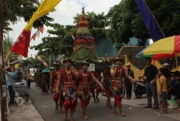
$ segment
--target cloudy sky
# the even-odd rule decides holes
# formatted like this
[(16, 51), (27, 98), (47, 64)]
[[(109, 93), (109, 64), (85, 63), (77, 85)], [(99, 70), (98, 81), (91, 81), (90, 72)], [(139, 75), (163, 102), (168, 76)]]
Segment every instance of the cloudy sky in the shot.
[[(52, 23), (57, 23), (65, 25), (69, 25), (73, 24), (73, 18), (77, 13), (81, 13), (82, 9), (82, 7), (85, 7), (85, 12), (92, 12), (92, 11), (98, 14), (104, 12), (105, 14), (109, 11), (110, 7), (111, 7), (119, 3), (121, 1), (119, 0), (62, 0), (56, 7), (56, 12), (52, 12), (48, 15), (53, 18), (54, 18), (54, 22)], [(15, 41), (20, 34), (22, 30), (23, 30), (26, 25), (26, 24), (22, 19), (15, 24), (10, 26), (13, 28), (13, 31), (9, 32), (9, 36)], [(42, 42), (41, 39), (42, 37), (46, 37), (47, 36), (47, 32), (46, 32), (48, 28), (46, 26), (44, 29), (44, 33), (39, 35), (41, 36), (39, 37), (37, 37), (35, 41), (32, 40), (30, 44), (32, 47), (32, 45), (36, 45)], [(30, 57), (30, 56), (34, 57), (38, 52), (39, 51), (31, 50), (29, 48), (29, 52), (28, 56)], [(33, 29), (31, 35), (32, 35), (38, 30)]]

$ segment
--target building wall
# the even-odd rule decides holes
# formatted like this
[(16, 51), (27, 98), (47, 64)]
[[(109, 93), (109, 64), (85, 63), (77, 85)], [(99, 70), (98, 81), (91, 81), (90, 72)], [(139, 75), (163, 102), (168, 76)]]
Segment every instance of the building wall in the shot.
[(95, 46), (97, 51), (98, 57), (105, 57), (107, 53), (109, 56), (115, 56), (117, 53), (117, 49), (115, 47), (116, 43), (113, 43), (109, 41), (105, 38), (106, 39), (102, 39), (98, 41), (96, 41)]
[[(97, 41), (96, 40), (95, 46), (97, 51), (98, 57), (105, 57), (107, 53), (108, 55), (109, 56), (114, 56), (116, 55), (118, 51), (116, 47), (115, 47), (116, 45), (117, 44), (109, 41), (105, 38)], [(138, 43), (137, 39), (133, 37), (134, 38), (130, 38), (130, 42), (128, 44), (124, 44), (127, 45), (131, 46), (133, 45), (137, 45)], [(149, 42), (149, 41), (148, 39), (146, 46), (150, 45)]]

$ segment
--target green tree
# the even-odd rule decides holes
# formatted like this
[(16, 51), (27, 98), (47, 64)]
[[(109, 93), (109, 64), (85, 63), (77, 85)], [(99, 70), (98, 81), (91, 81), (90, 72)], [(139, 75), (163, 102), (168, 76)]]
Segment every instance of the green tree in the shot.
[[(39, 51), (39, 54), (48, 56), (51, 54), (53, 54), (56, 58), (58, 55), (59, 54), (63, 54), (66, 56), (71, 56), (73, 51), (72, 52), (73, 45), (74, 47), (73, 42), (74, 42), (71, 36), (70, 37), (70, 32), (72, 32), (76, 37), (76, 34), (77, 26), (73, 25), (61, 25), (57, 23), (53, 24), (50, 24), (49, 22), (48, 26), (49, 26), (53, 29), (49, 30), (48, 29), (49, 36), (42, 39), (42, 43), (38, 45), (30, 47), (33, 48)], [(101, 39), (106, 37), (106, 31), (105, 27), (108, 25), (105, 14), (104, 13), (98, 14), (93, 13), (95, 12), (88, 12), (86, 16), (88, 21), (89, 21), (89, 28), (90, 32), (95, 39), (95, 41), (97, 41)], [(74, 23), (77, 24), (79, 20), (80, 16), (80, 14), (77, 14), (74, 18)]]
[[(23, 18), (25, 22), (28, 22), (32, 16), (33, 14), (38, 8), (40, 4), (39, 0), (3, 0), (3, 7), (2, 5), (3, 11), (2, 9), (3, 15), (3, 32), (5, 34), (9, 31), (13, 29), (7, 27), (11, 24), (10, 23), (16, 24), (19, 20), (19, 19)], [(55, 19), (48, 17), (48, 13), (37, 20), (33, 23), (33, 27), (38, 28), (44, 25), (49, 25), (47, 24)]]
[[(40, 68), (44, 66), (41, 61), (40, 61), (36, 58), (30, 57), (25, 60), (27, 60), (31, 62), (31, 64), (29, 65), (32, 69), (32, 67), (36, 68)], [(48, 58), (47, 58), (43, 56), (40, 57), (46, 62), (48, 62)]]
[[(6, 57), (10, 50), (10, 46), (11, 47), (13, 42), (12, 38), (8, 38), (10, 37), (7, 38), (3, 40), (3, 45), (4, 49), (3, 50), (4, 52), (3, 53), (4, 57)], [(15, 55), (12, 55), (9, 59), (10, 62), (17, 60), (18, 55), (17, 54), (13, 54)]]
[[(110, 41), (116, 42), (120, 44), (126, 44), (129, 42), (129, 38), (134, 37), (136, 37), (139, 41), (139, 45), (145, 45), (147, 39), (151, 38), (150, 37), (143, 21), (141, 17), (140, 13), (134, 0), (122, 0), (119, 4), (112, 7), (107, 14), (110, 25), (109, 27), (110, 27), (107, 33), (107, 35)], [(180, 8), (180, 1), (178, 0), (170, 0), (172, 1), (166, 0), (158, 0), (160, 1), (154, 0), (144, 0), (150, 9), (153, 15), (154, 15), (162, 30), (167, 37), (173, 35), (180, 34), (180, 27), (179, 29), (180, 24), (178, 21), (180, 20), (180, 16), (179, 12)]]
[(60, 54), (65, 54), (65, 56), (70, 56), (72, 52), (73, 44), (74, 41), (73, 40), (71, 36), (70, 37), (70, 32), (74, 31), (75, 26), (68, 25), (66, 26), (55, 23), (56, 24), (49, 24), (50, 27), (52, 27), (52, 30), (49, 30), (47, 31), (49, 35), (50, 36), (42, 38), (42, 43), (36, 46), (32, 46), (31, 48), (35, 48), (33, 49), (38, 50), (40, 55), (45, 55), (50, 56), (48, 55), (52, 54), (56, 57)]

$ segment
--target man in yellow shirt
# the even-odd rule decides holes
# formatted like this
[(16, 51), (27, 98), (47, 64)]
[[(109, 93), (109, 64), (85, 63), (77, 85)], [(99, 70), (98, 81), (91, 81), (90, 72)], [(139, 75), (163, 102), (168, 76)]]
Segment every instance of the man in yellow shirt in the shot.
[(31, 75), (29, 68), (27, 71), (27, 86), (29, 90), (31, 84), (32, 78), (32, 73)]

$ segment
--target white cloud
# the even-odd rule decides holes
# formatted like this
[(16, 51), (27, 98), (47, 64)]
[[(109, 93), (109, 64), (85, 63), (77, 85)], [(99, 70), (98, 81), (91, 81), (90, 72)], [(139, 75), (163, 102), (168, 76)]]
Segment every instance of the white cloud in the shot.
[[(58, 23), (64, 25), (72, 25), (73, 23), (73, 17), (77, 14), (79, 13), (80, 14), (82, 10), (82, 7), (85, 7), (85, 12), (92, 12), (99, 13), (104, 12), (105, 14), (109, 11), (110, 7), (111, 7), (119, 3), (121, 1), (119, 0), (62, 0), (56, 7), (56, 12), (53, 12), (49, 13), (49, 16), (55, 19), (53, 23)], [(23, 20), (20, 20), (17, 24), (11, 25), (11, 28), (13, 28), (13, 31), (9, 32), (9, 36), (14, 39), (12, 40), (15, 41), (21, 32), (24, 28), (26, 24)], [(44, 37), (48, 36), (46, 30), (47, 32), (47, 28), (50, 29), (47, 27), (45, 27), (44, 32), (42, 35), (41, 33), (39, 38), (38, 36), (35, 41), (32, 40), (30, 44), (32, 47), (32, 45), (36, 45), (42, 42), (41, 39)], [(34, 57), (37, 52), (38, 51), (33, 50), (29, 50), (29, 56), (33, 56)], [(33, 29), (31, 35), (33, 35), (36, 30)]]

